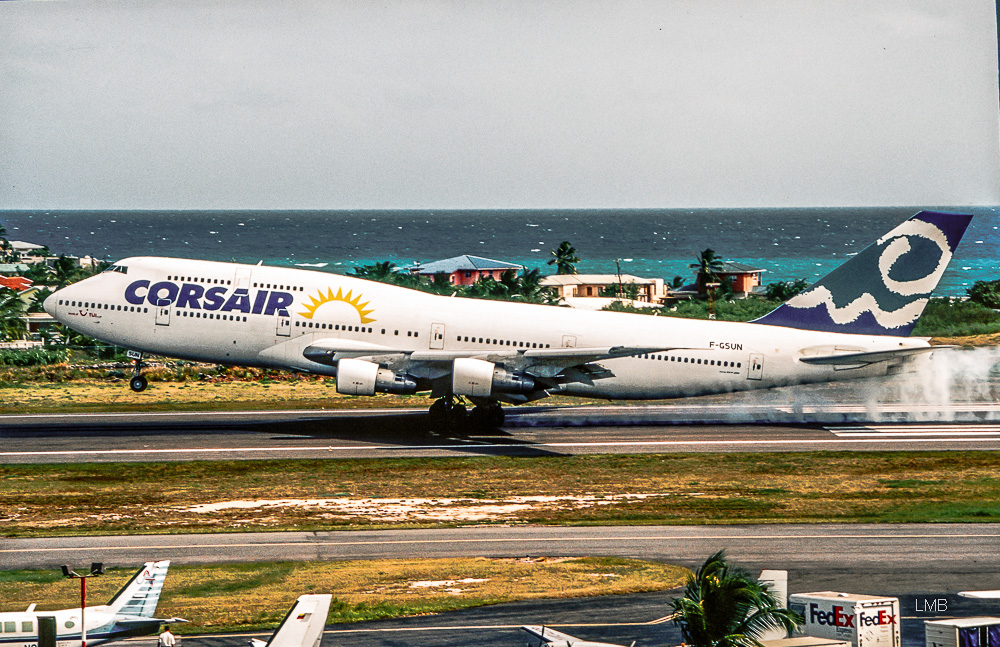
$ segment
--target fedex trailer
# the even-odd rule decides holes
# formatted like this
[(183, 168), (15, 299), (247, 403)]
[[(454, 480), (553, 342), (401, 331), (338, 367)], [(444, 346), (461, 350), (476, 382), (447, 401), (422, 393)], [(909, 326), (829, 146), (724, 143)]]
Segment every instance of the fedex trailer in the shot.
[(1000, 647), (1000, 618), (994, 617), (971, 617), (940, 620), (929, 620), (924, 622), (925, 630), (925, 647)]
[(788, 607), (802, 615), (804, 620), (801, 632), (809, 636), (849, 641), (855, 647), (901, 647), (899, 602), (897, 598), (830, 592), (815, 592), (789, 595)]

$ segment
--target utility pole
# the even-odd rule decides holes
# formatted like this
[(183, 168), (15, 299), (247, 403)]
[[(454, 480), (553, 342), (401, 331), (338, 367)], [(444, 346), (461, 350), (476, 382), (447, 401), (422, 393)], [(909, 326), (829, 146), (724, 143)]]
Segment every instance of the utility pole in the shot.
[(61, 567), (63, 576), (70, 578), (76, 578), (80, 579), (81, 585), (81, 637), (82, 647), (86, 647), (86, 625), (85, 620), (86, 598), (86, 580), (90, 577), (103, 575), (105, 571), (103, 563), (97, 562), (91, 564), (90, 574), (81, 575), (72, 570), (68, 564)]

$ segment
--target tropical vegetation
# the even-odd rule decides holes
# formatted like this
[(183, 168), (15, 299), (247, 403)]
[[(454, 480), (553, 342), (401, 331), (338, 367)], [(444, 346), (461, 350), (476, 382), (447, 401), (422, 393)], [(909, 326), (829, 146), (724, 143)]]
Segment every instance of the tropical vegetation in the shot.
[(762, 635), (774, 628), (791, 632), (804, 621), (797, 613), (781, 607), (765, 586), (748, 572), (729, 563), (721, 550), (707, 559), (697, 572), (689, 576), (683, 596), (673, 599), (674, 621), (681, 629), (685, 644), (694, 647), (760, 647)]
[(519, 273), (512, 269), (504, 271), (498, 280), (491, 277), (482, 277), (474, 283), (466, 286), (456, 285), (450, 282), (447, 274), (438, 274), (428, 281), (399, 268), (391, 261), (382, 261), (371, 265), (357, 266), (352, 269), (350, 276), (392, 284), (437, 294), (444, 294), (472, 298), (512, 301), (541, 304), (556, 304), (558, 300), (553, 291), (541, 285), (542, 276), (539, 269), (525, 269)]
[(573, 247), (569, 241), (562, 241), (558, 247), (550, 253), (554, 257), (548, 261), (547, 264), (556, 266), (557, 274), (561, 275), (576, 274), (577, 272), (576, 266), (581, 260), (576, 254), (577, 250)]

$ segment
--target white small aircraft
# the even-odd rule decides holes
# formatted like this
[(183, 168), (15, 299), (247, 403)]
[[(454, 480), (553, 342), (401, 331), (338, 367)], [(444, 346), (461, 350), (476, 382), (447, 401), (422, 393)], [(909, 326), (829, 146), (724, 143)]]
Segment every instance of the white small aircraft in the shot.
[[(539, 639), (538, 645), (534, 646), (529, 642), (526, 647), (623, 647), (625, 646), (610, 643), (596, 642), (583, 640), (567, 634), (556, 631), (548, 627), (542, 626), (521, 626), (522, 630)], [(633, 641), (629, 647), (634, 647), (636, 641)]]
[(499, 426), (504, 419), (500, 403), (525, 403), (556, 394), (611, 399), (659, 399), (890, 375), (915, 368), (933, 350), (926, 339), (909, 337), (971, 219), (970, 215), (920, 211), (800, 294), (751, 323), (683, 319), (438, 296), (396, 286), (317, 271), (168, 258), (139, 257), (120, 260), (103, 273), (57, 291), (44, 302), (46, 311), (65, 325), (88, 336), (129, 349), (137, 361), (130, 388), (141, 392), (147, 384), (141, 373), (142, 352), (229, 365), (257, 366), (336, 376), (338, 393), (356, 395), (429, 391), (437, 399), (430, 412), (435, 421), (459, 424), (468, 418), (463, 399), (476, 405), (468, 419), (475, 425)]
[(332, 599), (332, 594), (319, 594), (317, 595), (302, 595), (297, 600), (272, 636), (266, 641), (251, 638), (250, 647), (319, 647)]
[[(86, 607), (85, 618), (88, 647), (133, 636), (145, 635), (156, 631), (161, 625), (187, 621), (179, 618), (161, 619), (154, 616), (170, 562), (166, 560), (155, 562), (147, 562), (109, 602), (100, 606)], [(81, 608), (52, 611), (36, 611), (33, 603), (25, 612), (0, 612), (0, 647), (37, 647), (42, 623), (54, 626), (57, 647), (81, 647)]]

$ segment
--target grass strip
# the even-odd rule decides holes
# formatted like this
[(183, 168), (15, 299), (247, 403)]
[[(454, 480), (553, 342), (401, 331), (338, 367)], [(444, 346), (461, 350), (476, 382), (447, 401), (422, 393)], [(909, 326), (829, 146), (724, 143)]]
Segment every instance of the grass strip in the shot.
[[(648, 561), (618, 558), (554, 558), (508, 559), (463, 558), (435, 560), (428, 559), (339, 562), (287, 562), (232, 565), (171, 566), (157, 611), (158, 617), (184, 617), (192, 622), (174, 626), (177, 632), (191, 634), (221, 631), (270, 629), (276, 627), (295, 599), (304, 593), (333, 593), (328, 623), (342, 623), (440, 612), (519, 600), (563, 598), (665, 590), (681, 585), (689, 571), (681, 567)], [(39, 610), (67, 609), (79, 603), (79, 587), (55, 571), (0, 571), (0, 611), (21, 611), (37, 601)], [(128, 580), (135, 568), (110, 568), (106, 576), (89, 580), (87, 596), (97, 604), (105, 603)]]
[(5, 537), (105, 534), (397, 528), (486, 523), (585, 524), (661, 524), (863, 522), (990, 522), (1000, 520), (1000, 461), (993, 451), (921, 451), (917, 452), (835, 452), (496, 457), (311, 460), (210, 461), (168, 463), (0, 465), (0, 531)]

